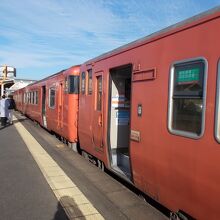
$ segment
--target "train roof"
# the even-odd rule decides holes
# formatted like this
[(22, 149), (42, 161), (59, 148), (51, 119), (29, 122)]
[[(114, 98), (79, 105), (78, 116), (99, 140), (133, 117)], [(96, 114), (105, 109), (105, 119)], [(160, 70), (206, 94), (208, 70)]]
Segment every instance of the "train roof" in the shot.
[(67, 70), (71, 68), (78, 67), (81, 65), (75, 65), (73, 66), (72, 66), (66, 69), (64, 69), (54, 74), (48, 76), (42, 79), (32, 83), (27, 86), (29, 86), (34, 85), (49, 79), (54, 77), (60, 74), (61, 74)]
[(220, 12), (220, 6), (215, 7), (209, 10), (182, 21), (170, 26), (159, 31), (151, 34), (145, 37), (139, 39), (127, 44), (110, 51), (94, 58), (87, 61), (83, 64), (89, 65), (96, 62), (100, 61), (115, 55), (118, 54), (125, 52), (134, 48), (136, 48), (148, 43), (155, 41), (178, 32), (200, 24), (208, 21), (220, 16), (220, 14), (215, 15), (217, 14), (216, 13)]
[(27, 86), (31, 86), (39, 83), (44, 81), (48, 79), (56, 76), (60, 74), (66, 70), (65, 68), (64, 70), (62, 70), (54, 74), (49, 76), (37, 81), (30, 84)]

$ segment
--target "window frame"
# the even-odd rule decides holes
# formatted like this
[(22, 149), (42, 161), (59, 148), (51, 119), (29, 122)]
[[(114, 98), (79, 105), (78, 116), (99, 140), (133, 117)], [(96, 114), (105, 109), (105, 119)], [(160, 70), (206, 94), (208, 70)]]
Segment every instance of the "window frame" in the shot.
[(68, 93), (68, 84), (69, 84), (68, 80), (68, 76), (65, 76), (64, 85), (64, 90), (67, 95)]
[[(81, 75), (80, 80), (81, 78), (80, 83), (80, 92), (82, 95), (86, 95), (86, 72), (84, 71), (79, 75)], [(83, 80), (84, 80), (84, 88), (82, 87), (83, 83)], [(84, 75), (84, 79), (83, 79), (83, 75)]]
[(34, 101), (34, 97), (35, 95), (33, 90), (31, 93), (31, 104), (35, 105), (33, 104), (35, 104)]
[(31, 92), (28, 92), (28, 104), (31, 104)]
[(23, 103), (27, 104), (26, 103), (26, 92), (24, 92), (23, 95)]
[[(55, 109), (56, 105), (56, 89), (53, 85), (53, 87), (50, 87), (49, 90), (49, 106), (48, 104), (49, 108), (54, 109)], [(51, 106), (51, 90), (54, 90), (55, 94), (54, 92), (54, 104), (55, 105)]]
[(38, 91), (35, 91), (35, 104), (38, 105)]
[[(93, 84), (92, 86), (93, 82), (92, 76), (93, 74), (93, 69), (92, 68), (87, 70), (88, 74), (87, 87), (87, 93), (88, 95), (92, 95), (93, 89)], [(91, 80), (91, 85), (90, 83)]]
[[(206, 102), (207, 86), (208, 68), (208, 64), (207, 60), (203, 57), (195, 57), (197, 58), (186, 59), (172, 63), (169, 76), (170, 77), (169, 82), (169, 90), (168, 109), (168, 129), (170, 133), (176, 135), (185, 137), (193, 139), (197, 139), (201, 138), (204, 134), (205, 128), (205, 120)], [(173, 106), (174, 100), (173, 102), (174, 88), (174, 80), (175, 66), (179, 64), (190, 63), (190, 62), (194, 62), (196, 61), (200, 61), (204, 62), (204, 70), (203, 87), (202, 104), (203, 102), (201, 129), (201, 133), (200, 135), (196, 135), (196, 134), (192, 132), (179, 130), (175, 129), (172, 128), (173, 116)]]
[[(80, 79), (79, 75), (69, 75), (67, 79), (68, 83), (67, 81), (68, 86), (67, 91), (68, 94), (77, 94), (78, 96), (79, 92), (79, 85)], [(75, 79), (73, 80), (74, 84), (73, 87), (74, 85), (74, 91), (71, 91), (71, 78)], [(75, 85), (77, 82), (77, 87), (75, 87)]]
[(220, 143), (220, 123), (219, 125), (220, 121), (220, 59), (218, 60), (217, 69), (218, 67), (217, 71), (217, 75), (216, 90), (216, 101), (215, 118), (215, 137), (217, 142)]
[[(96, 111), (102, 112), (103, 105), (102, 101), (103, 97), (103, 75), (99, 75), (97, 76), (96, 77), (96, 109), (95, 107)], [(101, 79), (101, 92), (99, 89), (99, 79)]]
[(29, 92), (26, 92), (26, 104), (29, 104)]

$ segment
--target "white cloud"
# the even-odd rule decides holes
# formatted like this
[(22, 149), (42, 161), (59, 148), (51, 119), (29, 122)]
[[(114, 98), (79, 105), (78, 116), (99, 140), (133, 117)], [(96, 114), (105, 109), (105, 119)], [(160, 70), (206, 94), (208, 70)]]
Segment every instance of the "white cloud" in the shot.
[[(65, 0), (61, 1), (57, 0), (40, 0), (36, 1), (24, 0), (19, 1), (15, 0), (0, 0), (0, 28), (0, 46), (1, 50), (0, 57), (0, 62), (10, 64), (19, 68), (26, 72), (25, 68), (40, 71), (52, 69), (56, 69), (66, 67), (83, 62), (88, 59), (149, 34), (204, 10), (207, 6), (195, 0), (156, 0), (152, 1), (148, 0), (107, 0)], [(219, 0), (213, 1), (212, 5), (218, 4)]]

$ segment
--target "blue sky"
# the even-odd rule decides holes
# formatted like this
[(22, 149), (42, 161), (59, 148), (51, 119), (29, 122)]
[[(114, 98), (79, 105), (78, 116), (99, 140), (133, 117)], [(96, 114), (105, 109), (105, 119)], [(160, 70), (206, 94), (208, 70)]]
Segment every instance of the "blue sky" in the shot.
[(40, 79), (76, 64), (82, 63), (89, 59), (150, 34), (161, 29), (219, 5), (220, 5), (220, 0), (34, 0), (0, 0), (0, 65), (6, 64), (17, 68), (17, 78), (30, 79)]

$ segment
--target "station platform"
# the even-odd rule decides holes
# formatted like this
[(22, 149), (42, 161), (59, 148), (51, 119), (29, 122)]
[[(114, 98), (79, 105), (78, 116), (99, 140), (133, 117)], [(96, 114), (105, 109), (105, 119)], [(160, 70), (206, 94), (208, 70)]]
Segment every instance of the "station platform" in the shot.
[(166, 216), (139, 197), (122, 184), (92, 164), (81, 156), (70, 149), (70, 148), (37, 124), (19, 113), (15, 111), (13, 124), (5, 127), (0, 127), (0, 179), (1, 183), (0, 192), (1, 197), (0, 202), (0, 207), (1, 219), (37, 219), (46, 220), (51, 219), (55, 220), (74, 219), (116, 219), (140, 219), (151, 220), (168, 219)]

